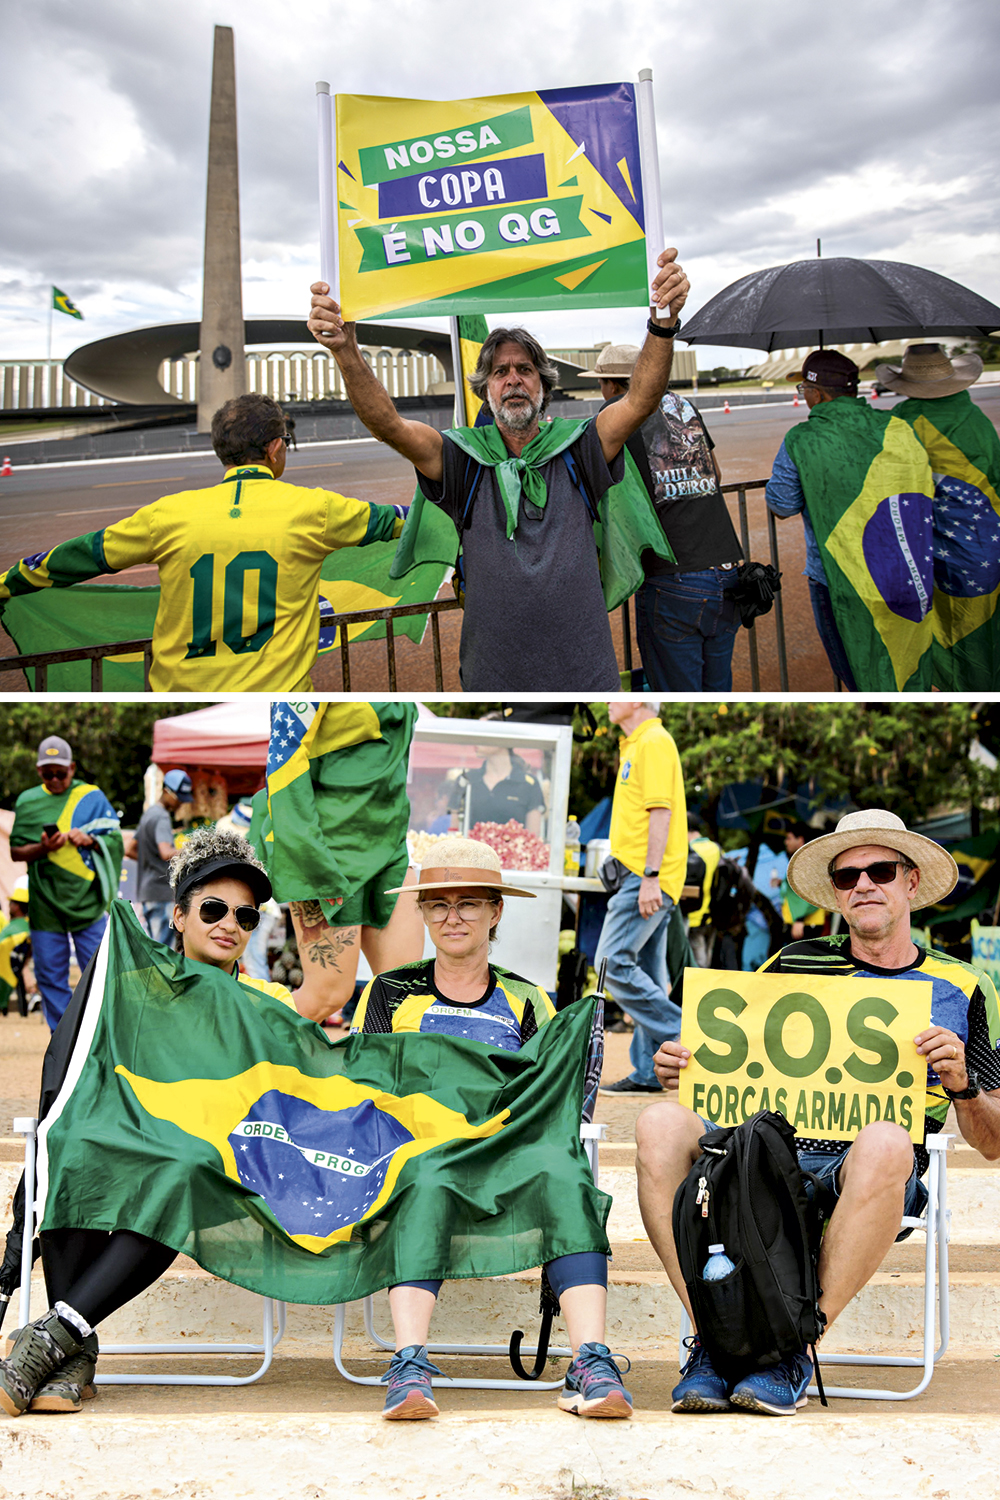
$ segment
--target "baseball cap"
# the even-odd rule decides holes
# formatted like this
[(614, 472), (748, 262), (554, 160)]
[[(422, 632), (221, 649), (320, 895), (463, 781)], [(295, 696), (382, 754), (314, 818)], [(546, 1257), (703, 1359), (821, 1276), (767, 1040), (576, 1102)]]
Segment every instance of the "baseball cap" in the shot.
[(804, 361), (801, 372), (785, 377), (790, 381), (800, 381), (831, 389), (852, 389), (857, 386), (860, 372), (856, 364), (846, 356), (835, 350), (817, 350), (809, 354)]
[(59, 736), (52, 735), (42, 740), (38, 748), (36, 766), (48, 765), (68, 766), (74, 762), (73, 752), (67, 742)]
[(181, 802), (190, 802), (192, 798), (192, 784), (187, 773), (180, 769), (176, 769), (167, 772), (164, 778), (164, 787), (176, 795)]

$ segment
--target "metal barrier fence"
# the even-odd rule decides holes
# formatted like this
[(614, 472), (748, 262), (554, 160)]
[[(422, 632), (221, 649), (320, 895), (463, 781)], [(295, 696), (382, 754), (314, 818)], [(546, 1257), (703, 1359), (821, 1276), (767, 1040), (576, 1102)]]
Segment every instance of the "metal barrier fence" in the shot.
[[(427, 613), (430, 620), (436, 691), (444, 691), (439, 615), (461, 607), (457, 599), (443, 599), (425, 603), (340, 614), (326, 618), (324, 625), (339, 627), (342, 691), (351, 692), (351, 674), (349, 626), (384, 621), (386, 657), (390, 692), (406, 691), (398, 685), (394, 627), (394, 620)], [(48, 667), (69, 662), (87, 660), (91, 661), (91, 692), (103, 692), (103, 662), (106, 657), (143, 652), (145, 690), (149, 692), (149, 674), (152, 657), (152, 641), (139, 640), (0, 659), (0, 672), (35, 670), (35, 692), (46, 692)], [(747, 492), (764, 489), (766, 478), (723, 485), (721, 493), (737, 497), (740, 538), (745, 559), (751, 558)], [(777, 593), (773, 606), (780, 691), (789, 692), (788, 668), (782, 595)], [(760, 671), (756, 621), (747, 630), (752, 692), (760, 692)], [(628, 602), (621, 608), (624, 663), (626, 674), (633, 670), (632, 628)], [(769, 562), (780, 571), (775, 516), (767, 510)], [(567, 683), (568, 692), (574, 685)]]

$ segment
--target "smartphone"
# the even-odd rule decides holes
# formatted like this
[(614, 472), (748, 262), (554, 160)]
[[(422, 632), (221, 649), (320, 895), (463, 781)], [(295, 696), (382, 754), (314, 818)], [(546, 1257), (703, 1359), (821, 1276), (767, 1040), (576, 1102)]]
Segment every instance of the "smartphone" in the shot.
[(57, 824), (51, 823), (43, 825), (43, 834), (50, 838), (55, 836), (59, 831)]

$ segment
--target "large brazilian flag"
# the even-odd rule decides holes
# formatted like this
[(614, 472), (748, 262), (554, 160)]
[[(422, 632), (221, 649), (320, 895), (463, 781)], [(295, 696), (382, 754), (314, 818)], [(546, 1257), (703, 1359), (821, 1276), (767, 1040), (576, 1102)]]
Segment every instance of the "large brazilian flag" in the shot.
[(558, 1014), (517, 1054), (442, 1035), (355, 1036), (335, 1041), (281, 1001), (150, 940), (126, 903), (117, 900), (82, 1003), (67, 1019), (77, 1030), (64, 1074), (38, 1134), (40, 1229), (130, 1229), (186, 1253), (215, 1275), (262, 1294), (294, 1302), (330, 1304), (359, 1298), (402, 1280), (496, 1276), (530, 1269), (564, 1253), (609, 1250), (604, 1226), (611, 1200), (595, 1188), (579, 1139), (584, 1073), (594, 1006), (584, 1001)]
[(472, 392), (468, 379), (474, 372), (477, 366), (481, 349), (489, 333), (485, 317), (480, 314), (461, 315), (457, 318), (462, 379), (464, 384), (466, 418), (469, 426), (475, 426), (484, 402)]
[[(417, 710), (412, 702), (319, 702), (290, 700), (272, 703), (266, 787), (256, 794), (249, 836), (268, 869), (276, 898), (281, 901), (316, 900), (330, 925), (344, 925), (341, 904), (362, 893), (368, 925), (385, 926), (396, 901), (384, 896), (385, 889), (401, 885), (408, 863), (406, 840), (410, 807), (407, 791), (408, 758)], [(348, 926), (358, 920), (349, 908)]]
[(813, 406), (808, 421), (790, 429), (784, 443), (799, 473), (809, 515), (821, 553), (837, 624), (859, 690), (913, 691), (931, 688), (932, 602), (934, 587), (932, 531), (934, 485), (926, 455), (910, 427), (890, 413), (874, 411), (865, 400), (842, 397)]
[[(19, 594), (0, 604), (0, 621), (19, 654), (29, 655), (108, 643), (151, 639), (160, 598), (160, 587), (78, 583), (69, 588), (45, 589)], [(335, 550), (322, 563), (319, 590), (320, 629), (317, 657), (341, 650), (341, 628), (334, 623), (334, 615), (433, 601), (445, 577), (446, 565), (433, 562), (417, 569), (400, 582), (391, 580), (389, 571), (398, 543), (391, 541)], [(104, 658), (103, 689), (108, 692), (143, 692), (142, 654), (137, 652)], [(90, 661), (85, 660), (49, 667), (47, 691), (90, 691)], [(403, 617), (394, 623), (394, 632), (419, 643), (427, 626), (427, 614)], [(351, 643), (384, 638), (386, 629), (384, 621), (347, 625), (348, 638)], [(30, 687), (34, 689), (34, 670), (26, 672)]]
[(909, 423), (927, 451), (934, 479), (933, 526), (934, 585), (933, 612), (933, 684), (941, 689), (982, 691), (1000, 688), (1000, 455), (1000, 436), (992, 422), (975, 404), (966, 390), (945, 397), (907, 400), (893, 408), (893, 416)]

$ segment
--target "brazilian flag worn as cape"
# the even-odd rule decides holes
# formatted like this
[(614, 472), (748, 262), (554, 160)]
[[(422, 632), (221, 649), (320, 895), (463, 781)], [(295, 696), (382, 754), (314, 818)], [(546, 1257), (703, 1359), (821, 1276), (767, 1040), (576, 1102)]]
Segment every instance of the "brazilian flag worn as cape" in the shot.
[(369, 887), (370, 925), (385, 926), (396, 900), (384, 897), (384, 889), (402, 884), (408, 861), (406, 841), (410, 807), (406, 786), (409, 753), (417, 709), (408, 702), (341, 703), (290, 701), (272, 703), (266, 788), (255, 794), (249, 838), (267, 867), (276, 899), (283, 901), (319, 900), (328, 923), (339, 926), (340, 903)]
[(935, 686), (942, 689), (983, 691), (1000, 687), (1000, 435), (966, 390), (934, 399), (908, 399), (893, 408), (892, 415), (909, 423), (927, 451), (934, 479), (933, 528), (934, 555), (933, 660)]
[[(584, 1076), (594, 1005), (583, 1001), (559, 1013), (517, 1053), (434, 1035), (358, 1036), (334, 1040), (274, 997), (151, 941), (125, 901), (115, 901), (106, 937), (66, 1020), (73, 1039), (60, 1080), (42, 1074), (50, 1103), (39, 1132), (39, 1220), (41, 1229), (129, 1229), (190, 1255), (209, 1272), (261, 1294), (293, 1302), (331, 1304), (356, 1299), (399, 1281), (508, 1275), (579, 1251), (609, 1251), (604, 1225), (611, 1200), (595, 1187), (579, 1138)], [(66, 1031), (49, 1048), (66, 1052)]]
[[(676, 561), (632, 457), (625, 448), (625, 478), (609, 489), (599, 503), (594, 532), (599, 556), (602, 587), (609, 612), (625, 602), (642, 585), (645, 575), (640, 556), (644, 548), (670, 563)], [(554, 417), (522, 451), (520, 458), (513, 458), (496, 426), (453, 428), (446, 434), (467, 456), (494, 470), (507, 516), (507, 537), (512, 541), (516, 532), (520, 487), (536, 505), (545, 506), (545, 487), (540, 472), (544, 465), (574, 444), (589, 423)], [(449, 517), (425, 496), (418, 484), (389, 575), (400, 579), (413, 569), (433, 562), (455, 565), (460, 545), (459, 532)]]
[(837, 625), (859, 690), (914, 691), (931, 687), (931, 602), (934, 589), (934, 558), (932, 537), (934, 484), (926, 454), (908, 424), (887, 412), (873, 411), (867, 401), (841, 396), (813, 407), (808, 420), (788, 432), (784, 444), (797, 470), (823, 563)]

